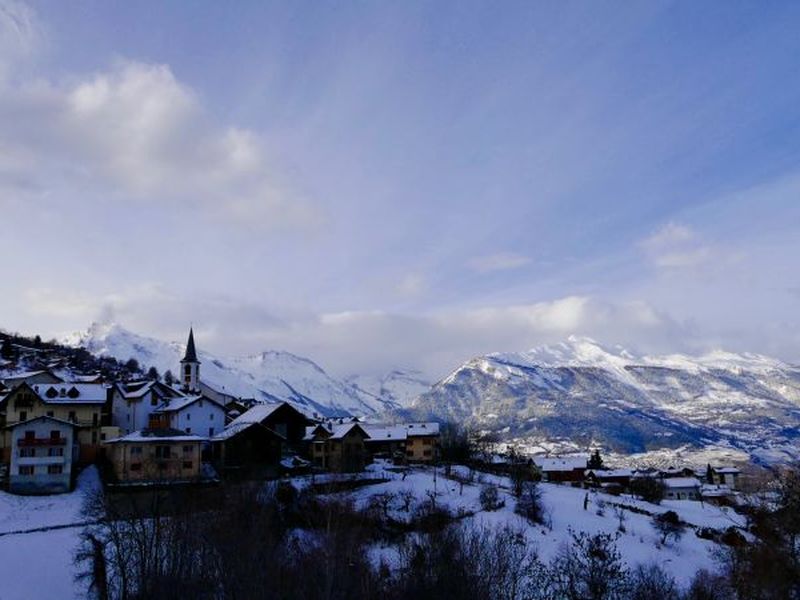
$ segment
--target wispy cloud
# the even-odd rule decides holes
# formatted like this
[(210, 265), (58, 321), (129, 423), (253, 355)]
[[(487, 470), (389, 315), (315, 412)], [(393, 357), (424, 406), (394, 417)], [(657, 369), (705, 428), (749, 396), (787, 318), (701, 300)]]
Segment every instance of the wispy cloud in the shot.
[(686, 225), (674, 222), (669, 222), (640, 242), (640, 246), (645, 252), (650, 260), (658, 267), (668, 269), (676, 269), (696, 267), (710, 260), (714, 256), (711, 246), (702, 239), (698, 235), (693, 229)]
[(524, 267), (531, 263), (531, 259), (521, 254), (510, 252), (500, 252), (476, 257), (468, 261), (468, 267), (474, 271), (481, 273), (512, 270)]

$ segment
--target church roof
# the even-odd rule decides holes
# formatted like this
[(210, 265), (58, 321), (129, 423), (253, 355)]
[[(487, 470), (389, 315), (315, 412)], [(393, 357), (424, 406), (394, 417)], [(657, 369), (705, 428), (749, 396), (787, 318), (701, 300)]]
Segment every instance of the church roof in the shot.
[(190, 326), (189, 338), (188, 339), (185, 355), (181, 362), (199, 362), (197, 357), (193, 335), (193, 330)]

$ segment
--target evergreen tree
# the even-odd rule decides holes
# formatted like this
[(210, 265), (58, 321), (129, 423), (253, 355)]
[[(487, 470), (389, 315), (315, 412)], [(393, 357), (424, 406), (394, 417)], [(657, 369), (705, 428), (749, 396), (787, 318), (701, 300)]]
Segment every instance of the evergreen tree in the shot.
[(710, 464), (711, 463), (707, 464), (706, 477), (706, 483), (710, 484), (714, 484), (713, 470)]
[(587, 467), (592, 470), (597, 470), (605, 468), (604, 467), (603, 461), (598, 448), (591, 456), (587, 464)]
[(151, 380), (155, 381), (159, 380), (160, 376), (158, 370), (153, 366), (152, 366), (148, 369), (147, 374), (147, 378)]
[(174, 382), (175, 381), (174, 376), (171, 371), (171, 370), (168, 369), (164, 374), (163, 379), (164, 383), (171, 386)]

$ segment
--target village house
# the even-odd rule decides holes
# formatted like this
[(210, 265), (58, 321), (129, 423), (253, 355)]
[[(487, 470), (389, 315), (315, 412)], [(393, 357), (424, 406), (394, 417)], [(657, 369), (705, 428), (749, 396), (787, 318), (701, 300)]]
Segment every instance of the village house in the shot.
[(212, 449), (212, 462), (217, 471), (227, 476), (235, 476), (241, 478), (260, 478), (273, 477), (278, 474), (285, 438), (258, 422), (242, 422), (229, 425), (211, 439)]
[(185, 482), (199, 479), (201, 472), (201, 455), (204, 438), (178, 430), (163, 428), (159, 429), (146, 429), (106, 442), (109, 449), (108, 455), (118, 483), (165, 482)]
[(738, 489), (741, 470), (735, 467), (711, 467), (712, 476), (713, 480), (707, 483), (718, 485), (723, 485), (733, 490)]
[(700, 500), (700, 481), (694, 477), (674, 477), (672, 478), (664, 478), (663, 482), (665, 486), (665, 498), (672, 500)]
[(406, 433), (406, 443), (405, 448), (407, 462), (431, 463), (437, 461), (439, 457), (439, 424), (434, 422), (426, 423), (410, 423), (405, 425)]
[(150, 380), (131, 382), (120, 382), (114, 385), (112, 393), (112, 409), (113, 421), (124, 435), (142, 429), (149, 427), (151, 414), (171, 399), (183, 396), (181, 392), (161, 382)]
[(546, 457), (538, 456), (533, 458), (535, 464), (541, 473), (543, 481), (548, 482), (583, 482), (588, 462), (588, 456), (584, 455), (571, 455), (573, 456), (555, 457)]
[(93, 463), (99, 452), (103, 433), (113, 432), (113, 429), (105, 429), (110, 420), (110, 388), (101, 384), (81, 384), (75, 383), (39, 384), (22, 383), (14, 388), (0, 402), (0, 427), (4, 427), (0, 444), (0, 457), (5, 464), (9, 463), (11, 446), (9, 426), (44, 416), (66, 421), (75, 425), (79, 452), (78, 461), (82, 464)]
[(605, 489), (611, 492), (619, 492), (623, 491), (629, 487), (633, 471), (629, 469), (593, 469), (585, 472), (585, 483), (592, 487), (597, 487)]
[(11, 389), (23, 383), (27, 383), (31, 385), (40, 384), (54, 384), (63, 383), (63, 379), (46, 369), (31, 371), (15, 374), (4, 378), (2, 382), (6, 388)]
[(363, 470), (369, 459), (364, 440), (369, 439), (369, 435), (359, 423), (336, 424), (321, 424), (315, 427), (305, 436), (310, 445), (310, 457), (315, 467), (337, 472), (351, 472)]
[(40, 494), (63, 493), (71, 490), (72, 467), (77, 458), (78, 452), (75, 435), (76, 424), (53, 417), (42, 416), (18, 422), (8, 427), (10, 434), (10, 455), (9, 486), (10, 492), (24, 494)]
[(370, 454), (372, 458), (382, 458), (394, 460), (396, 462), (405, 462), (406, 458), (407, 428), (403, 425), (383, 426), (379, 425), (363, 424), (362, 426), (369, 436), (365, 441), (366, 448)]
[(307, 429), (312, 422), (307, 416), (287, 402), (282, 402), (271, 404), (256, 404), (234, 419), (229, 426), (239, 425), (245, 423), (249, 424), (258, 423), (278, 434), (285, 441), (286, 451), (300, 452)]
[(225, 425), (225, 415), (224, 408), (215, 401), (201, 395), (184, 395), (177, 398), (170, 399), (150, 413), (149, 428), (169, 428), (179, 430), (189, 434), (195, 434), (206, 437), (212, 437), (223, 430)]

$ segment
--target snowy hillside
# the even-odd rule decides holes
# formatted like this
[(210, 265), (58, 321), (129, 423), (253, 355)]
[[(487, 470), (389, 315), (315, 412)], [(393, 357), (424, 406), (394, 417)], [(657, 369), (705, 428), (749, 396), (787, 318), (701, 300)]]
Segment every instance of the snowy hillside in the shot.
[(611, 450), (628, 453), (680, 447), (740, 449), (767, 462), (800, 455), (796, 442), (800, 439), (800, 368), (764, 356), (716, 352), (697, 357), (678, 355), (659, 357), (636, 356), (622, 348), (606, 348), (591, 339), (572, 337), (565, 342), (520, 353), (497, 353), (471, 359), (414, 402), (414, 412), (427, 416), (465, 421), (478, 427), (502, 433), (507, 437), (546, 441), (566, 440), (584, 445), (599, 444)]
[[(211, 386), (236, 396), (266, 400), (287, 400), (305, 411), (328, 415), (349, 414), (363, 416), (374, 415), (395, 406), (393, 398), (384, 398), (377, 394), (362, 392), (352, 386), (329, 375), (313, 361), (286, 352), (270, 351), (250, 356), (226, 358), (212, 355), (202, 350), (202, 339), (198, 339), (198, 352), (201, 363), (201, 379)], [(82, 346), (97, 356), (113, 356), (123, 361), (133, 357), (145, 366), (154, 366), (162, 373), (169, 369), (175, 374), (185, 349), (184, 343), (166, 342), (134, 334), (116, 324), (107, 325), (94, 323), (87, 331), (70, 337), (66, 342), (74, 346)]]
[(428, 391), (432, 384), (421, 372), (412, 370), (394, 370), (384, 376), (375, 376), (353, 375), (344, 380), (359, 393), (382, 399), (398, 407), (408, 407), (420, 395)]

